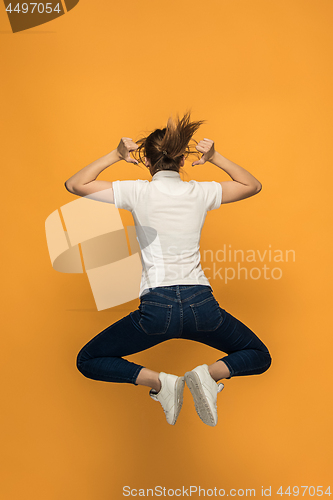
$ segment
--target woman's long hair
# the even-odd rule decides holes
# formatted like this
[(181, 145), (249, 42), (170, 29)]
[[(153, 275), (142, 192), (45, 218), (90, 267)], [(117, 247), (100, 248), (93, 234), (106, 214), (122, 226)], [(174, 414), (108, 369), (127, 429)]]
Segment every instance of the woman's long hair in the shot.
[(175, 122), (170, 115), (166, 128), (161, 129), (157, 129), (149, 135), (136, 141), (139, 146), (136, 150), (132, 152), (137, 161), (144, 164), (144, 157), (149, 159), (152, 165), (150, 172), (152, 176), (158, 171), (163, 170), (170, 170), (179, 172), (180, 168), (180, 164), (183, 154), (186, 159), (189, 154), (200, 155), (196, 149), (192, 149), (189, 144), (192, 139), (197, 145), (197, 141), (191, 138), (200, 126), (206, 120), (190, 122), (190, 111), (187, 111), (180, 121), (178, 114)]

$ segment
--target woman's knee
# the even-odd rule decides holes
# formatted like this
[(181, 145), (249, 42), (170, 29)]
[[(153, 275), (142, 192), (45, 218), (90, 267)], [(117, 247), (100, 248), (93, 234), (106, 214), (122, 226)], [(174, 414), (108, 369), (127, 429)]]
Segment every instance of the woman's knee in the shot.
[(264, 359), (265, 363), (262, 369), (262, 372), (260, 373), (263, 373), (268, 370), (272, 363), (272, 358), (270, 354), (270, 353), (266, 347), (267, 350), (263, 353), (264, 355)]
[(79, 352), (76, 358), (76, 366), (79, 371), (84, 374), (83, 372), (83, 368), (86, 361), (90, 358), (85, 351), (85, 348), (82, 348)]

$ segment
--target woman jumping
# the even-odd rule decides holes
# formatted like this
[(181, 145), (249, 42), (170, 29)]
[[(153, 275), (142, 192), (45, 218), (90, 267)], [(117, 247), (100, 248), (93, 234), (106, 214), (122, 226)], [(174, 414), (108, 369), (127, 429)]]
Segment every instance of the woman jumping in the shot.
[[(209, 282), (202, 269), (200, 261), (200, 238), (207, 211), (217, 209), (222, 205), (250, 197), (260, 192), (261, 184), (256, 178), (243, 168), (224, 157), (214, 149), (214, 141), (206, 138), (197, 143), (196, 150), (191, 150), (189, 143), (203, 121), (191, 122), (188, 111), (181, 120), (169, 118), (166, 128), (158, 129), (135, 143), (131, 138), (123, 137), (116, 149), (82, 169), (65, 182), (66, 189), (77, 196), (87, 196), (106, 189), (109, 202), (132, 213), (141, 251), (142, 271), (139, 296), (140, 302), (139, 308), (103, 330), (83, 347), (77, 357), (77, 368), (85, 376), (93, 380), (148, 386), (150, 396), (161, 403), (168, 423), (174, 426), (182, 406), (184, 383), (189, 387), (200, 419), (209, 426), (217, 425), (217, 395), (224, 387), (220, 380), (240, 376), (261, 374), (271, 366), (271, 356), (266, 346), (248, 327), (219, 306)], [(227, 354), (212, 364), (203, 364), (180, 376), (155, 371), (129, 361), (123, 357), (145, 350), (165, 341), (176, 338), (192, 340), (206, 344)], [(208, 161), (225, 171), (233, 180), (224, 182), (199, 182), (192, 180), (185, 182), (180, 178), (180, 170), (189, 154), (201, 152), (202, 157), (191, 165), (201, 165)], [(145, 163), (153, 180), (112, 181), (95, 180), (104, 169), (121, 160), (134, 164)]]

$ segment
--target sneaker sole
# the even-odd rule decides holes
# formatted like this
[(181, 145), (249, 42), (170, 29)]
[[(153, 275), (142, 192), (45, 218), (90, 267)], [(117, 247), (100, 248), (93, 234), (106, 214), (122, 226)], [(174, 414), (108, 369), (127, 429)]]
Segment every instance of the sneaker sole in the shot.
[(175, 391), (175, 413), (173, 421), (170, 425), (175, 425), (176, 422), (183, 404), (183, 393), (185, 385), (185, 382), (184, 377), (180, 377), (176, 382)]
[(215, 420), (208, 402), (203, 390), (201, 382), (199, 376), (194, 372), (187, 372), (184, 377), (187, 385), (192, 395), (195, 404), (195, 408), (198, 415), (203, 422), (207, 425), (212, 426), (216, 426), (217, 422)]

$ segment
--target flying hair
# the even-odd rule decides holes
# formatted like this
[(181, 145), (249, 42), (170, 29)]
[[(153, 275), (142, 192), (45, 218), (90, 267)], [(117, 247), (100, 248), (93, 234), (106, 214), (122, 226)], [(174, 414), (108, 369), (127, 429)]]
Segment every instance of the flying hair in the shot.
[(171, 115), (168, 119), (166, 127), (162, 129), (157, 129), (148, 135), (136, 141), (138, 148), (132, 152), (137, 161), (144, 164), (144, 156), (150, 160), (152, 167), (150, 170), (152, 177), (157, 171), (164, 170), (180, 171), (180, 163), (183, 156), (186, 158), (191, 154), (199, 156), (199, 152), (190, 145), (191, 141), (198, 144), (192, 137), (205, 120), (191, 122), (190, 116), (191, 112), (187, 111), (181, 120), (178, 114), (175, 121)]

